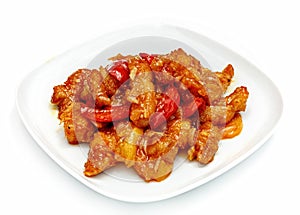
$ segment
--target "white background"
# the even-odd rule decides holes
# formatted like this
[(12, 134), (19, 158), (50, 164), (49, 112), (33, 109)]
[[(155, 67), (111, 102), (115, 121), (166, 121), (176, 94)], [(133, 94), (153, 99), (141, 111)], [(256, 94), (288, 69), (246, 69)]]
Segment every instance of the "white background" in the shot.
[[(57, 1), (12, 0), (0, 3), (0, 81), (1, 102), (0, 121), (1, 142), (0, 159), (0, 180), (1, 214), (148, 214), (161, 214), (165, 213), (186, 214), (299, 214), (300, 170), (299, 114), (299, 66), (300, 35), (299, 30), (300, 8), (296, 1), (232, 1), (192, 1), (188, 0), (172, 1), (155, 0), (147, 1), (137, 0), (119, 1)], [(184, 24), (195, 27), (199, 32), (207, 35), (223, 43), (258, 65), (275, 83), (281, 91), (284, 102), (284, 113), (275, 133), (258, 151), (242, 163), (216, 179), (198, 188), (177, 197), (155, 203), (137, 204), (122, 202), (105, 197), (87, 188), (63, 170), (46, 155), (28, 134), (18, 115), (15, 104), (15, 95), (18, 84), (27, 74), (48, 60), (75, 46), (101, 35), (106, 32), (130, 25), (152, 20)]]

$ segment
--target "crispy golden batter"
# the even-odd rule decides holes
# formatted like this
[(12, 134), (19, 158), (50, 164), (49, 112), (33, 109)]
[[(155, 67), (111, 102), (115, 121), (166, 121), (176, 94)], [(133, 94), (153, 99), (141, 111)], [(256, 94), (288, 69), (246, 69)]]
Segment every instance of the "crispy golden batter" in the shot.
[(174, 161), (178, 151), (178, 147), (172, 147), (168, 152), (157, 158), (153, 158), (143, 161), (139, 161), (139, 160), (135, 162), (134, 168), (139, 175), (147, 182), (153, 181), (157, 181), (158, 182), (163, 180), (168, 177), (171, 173), (173, 168)]
[(243, 127), (242, 116), (239, 112), (245, 111), (249, 94), (246, 87), (242, 86), (237, 88), (227, 96), (224, 95), (231, 83), (234, 75), (234, 68), (230, 63), (220, 72), (214, 72), (202, 66), (199, 60), (179, 48), (167, 54), (161, 55), (149, 55), (144, 53), (124, 56), (120, 54), (109, 59), (113, 61), (112, 65), (105, 67), (100, 66), (98, 70), (79, 69), (68, 77), (67, 81), (54, 87), (51, 102), (58, 107), (58, 117), (63, 124), (66, 138), (70, 144), (85, 142), (89, 143), (89, 151), (87, 160), (84, 166), (84, 174), (89, 177), (94, 176), (120, 163), (124, 163), (128, 168), (134, 168), (138, 175), (146, 181), (162, 181), (171, 174), (176, 156), (179, 150), (187, 150), (187, 158), (205, 165), (213, 161), (219, 147), (219, 141), (226, 138), (232, 138), (240, 134)]
[(82, 69), (73, 73), (67, 80), (63, 85), (58, 85), (53, 88), (53, 94), (51, 100), (52, 103), (58, 106), (58, 117), (64, 125), (65, 136), (70, 144), (77, 144), (80, 142), (87, 142), (91, 141), (93, 134), (95, 130), (93, 124), (85, 118), (79, 114), (80, 110), (80, 106), (76, 102), (75, 98), (79, 91), (76, 89), (80, 86), (82, 86), (82, 84), (88, 75), (91, 71), (89, 70)]
[(219, 79), (221, 83), (223, 88), (223, 92), (227, 92), (226, 91), (228, 87), (231, 83), (232, 79), (234, 75), (234, 69), (232, 65), (230, 64), (228, 64), (223, 70), (222, 72), (215, 72), (216, 75)]
[(153, 76), (151, 72), (151, 69), (149, 65), (145, 60), (138, 58), (132, 58), (128, 60), (128, 66), (131, 72), (130, 71), (131, 77), (130, 75), (131, 81), (131, 89), (128, 93), (128, 100), (132, 102), (131, 110), (130, 114), (130, 118), (135, 125), (139, 127), (146, 128), (149, 124), (149, 119), (151, 115), (155, 112), (156, 104), (155, 91), (155, 87), (153, 83)]
[(116, 165), (117, 162), (115, 158), (115, 154), (112, 150), (111, 148), (117, 144), (117, 137), (114, 130), (108, 130), (100, 132), (96, 132), (93, 139), (90, 143), (90, 150), (89, 150), (87, 162), (85, 163), (85, 167), (84, 174), (87, 176), (94, 176), (115, 165)]
[(212, 123), (208, 121), (208, 122), (204, 123), (200, 128), (197, 137), (196, 135), (196, 140), (192, 147), (189, 149), (188, 154), (188, 160), (192, 160), (196, 159), (199, 163), (203, 164), (207, 164), (213, 160), (214, 156), (218, 149), (218, 143), (221, 139), (222, 137), (221, 131), (218, 127), (213, 125)]

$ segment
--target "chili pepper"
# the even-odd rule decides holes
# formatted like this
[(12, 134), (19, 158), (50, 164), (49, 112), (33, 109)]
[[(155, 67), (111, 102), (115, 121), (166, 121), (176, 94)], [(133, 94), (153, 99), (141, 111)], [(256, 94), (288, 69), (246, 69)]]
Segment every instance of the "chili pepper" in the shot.
[(163, 123), (171, 117), (177, 111), (180, 101), (180, 97), (178, 93), (178, 92), (174, 86), (172, 86), (167, 89), (166, 93), (162, 95), (162, 97), (159, 101), (156, 107), (156, 113), (151, 116), (150, 121), (151, 128), (154, 129), (161, 125)]
[(196, 97), (195, 100), (190, 103), (182, 108), (183, 112), (183, 117), (185, 117), (186, 118), (191, 116), (192, 115), (198, 110), (199, 113), (202, 113), (205, 109), (206, 106), (205, 101), (204, 99), (200, 97)]
[(142, 59), (146, 60), (150, 65), (152, 61), (157, 55), (155, 54), (150, 54), (152, 55), (145, 53), (139, 53), (139, 55)]
[(123, 60), (122, 62), (122, 60), (114, 62), (112, 66), (108, 69), (109, 74), (111, 75), (118, 80), (121, 84), (125, 82), (129, 77), (129, 75), (130, 71), (128, 67), (128, 62)]
[(129, 116), (129, 107), (125, 105), (121, 106), (109, 106), (104, 109), (92, 108), (84, 104), (81, 104), (81, 108), (80, 110), (82, 115), (87, 118), (94, 121), (99, 122), (107, 122), (118, 121), (123, 119)]

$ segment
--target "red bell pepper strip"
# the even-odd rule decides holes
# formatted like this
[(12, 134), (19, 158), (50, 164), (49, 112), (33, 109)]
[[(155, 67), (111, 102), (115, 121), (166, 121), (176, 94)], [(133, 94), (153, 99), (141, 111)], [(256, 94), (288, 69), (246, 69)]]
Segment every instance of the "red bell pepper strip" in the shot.
[(111, 75), (118, 80), (121, 84), (125, 82), (129, 77), (130, 70), (129, 70), (128, 66), (128, 62), (123, 60), (121, 60), (113, 63), (111, 67), (108, 68), (108, 71), (110, 75)]

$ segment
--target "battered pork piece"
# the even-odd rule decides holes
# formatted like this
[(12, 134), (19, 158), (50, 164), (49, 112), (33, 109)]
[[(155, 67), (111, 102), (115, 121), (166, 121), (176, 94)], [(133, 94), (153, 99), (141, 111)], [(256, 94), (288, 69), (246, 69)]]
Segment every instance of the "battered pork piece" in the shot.
[(128, 93), (128, 100), (132, 102), (132, 105), (130, 114), (130, 118), (136, 126), (144, 128), (149, 125), (149, 118), (155, 111), (156, 106), (155, 87), (152, 81), (153, 79), (153, 75), (150, 67), (147, 61), (138, 57), (135, 57), (128, 60), (128, 68), (129, 66), (132, 81), (131, 82), (131, 89)]
[(117, 137), (115, 131), (112, 129), (103, 131), (99, 132), (96, 132), (93, 139), (90, 143), (90, 150), (89, 150), (87, 162), (85, 163), (85, 167), (84, 174), (87, 176), (94, 176), (115, 165), (116, 165), (117, 162), (115, 158), (115, 154), (111, 148), (117, 144)]
[(80, 108), (75, 97), (79, 97), (78, 93), (82, 91), (77, 90), (84, 85), (83, 83), (90, 74), (91, 70), (81, 69), (72, 74), (63, 85), (54, 86), (53, 91), (54, 91), (51, 99), (51, 103), (57, 105), (58, 109), (58, 117), (64, 125), (65, 136), (70, 144), (77, 144), (80, 142), (87, 142), (91, 141), (94, 131), (94, 127), (90, 121), (80, 115)]
[(63, 124), (67, 140), (71, 144), (88, 143), (90, 147), (87, 160), (84, 166), (84, 174), (89, 177), (97, 175), (119, 163), (123, 163), (129, 168), (134, 168), (138, 175), (146, 181), (161, 181), (167, 178), (172, 172), (177, 153), (181, 150), (187, 150), (187, 159), (197, 161), (204, 166), (213, 161), (218, 150), (219, 141), (226, 138), (232, 138), (241, 133), (243, 126), (241, 111), (245, 111), (249, 93), (245, 86), (238, 87), (229, 95), (225, 96), (234, 76), (234, 68), (230, 63), (220, 72), (213, 72), (209, 69), (202, 66), (198, 60), (180, 48), (167, 54), (148, 54), (130, 55), (124, 56), (120, 54), (111, 58), (113, 64), (97, 69), (80, 69), (69, 76), (66, 82), (53, 88), (51, 103), (58, 107), (58, 117)]

